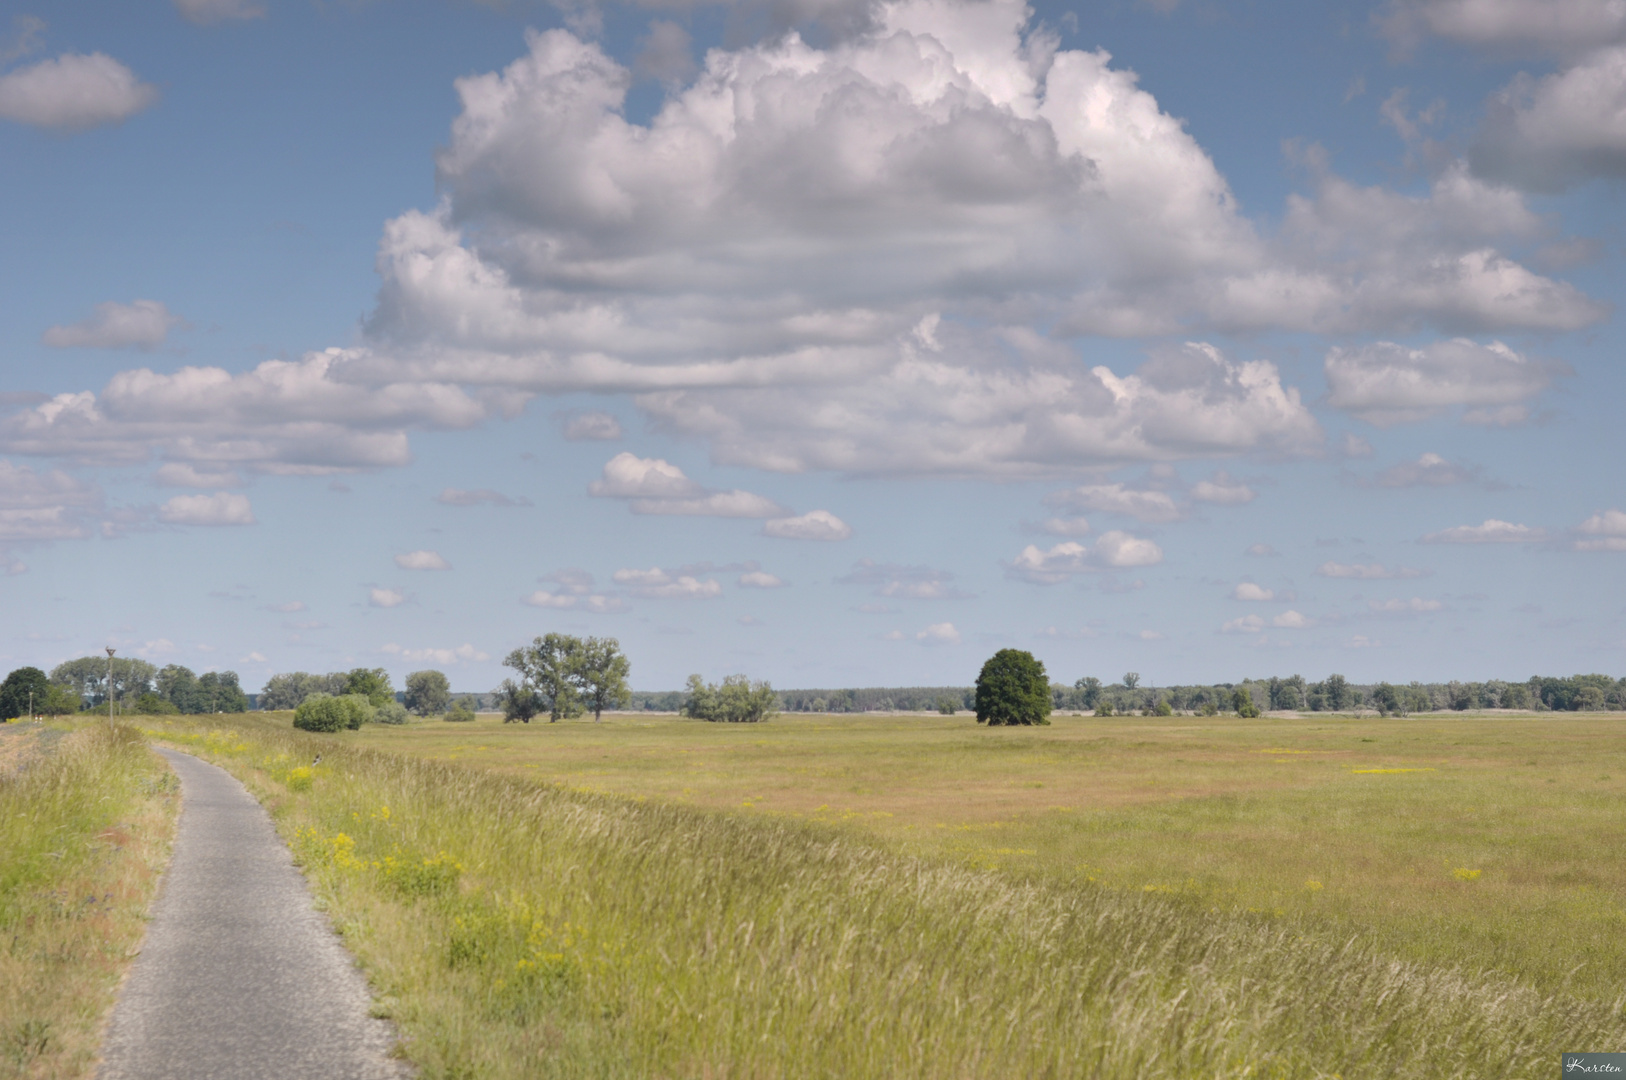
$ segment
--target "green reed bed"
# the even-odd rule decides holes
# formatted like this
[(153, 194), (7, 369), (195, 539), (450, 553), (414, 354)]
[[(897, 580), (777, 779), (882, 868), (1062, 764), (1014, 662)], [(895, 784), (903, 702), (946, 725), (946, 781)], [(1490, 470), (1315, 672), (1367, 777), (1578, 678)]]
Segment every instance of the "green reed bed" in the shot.
[(1528, 1076), (1553, 1068), (1561, 1049), (1626, 1045), (1621, 1006), (1547, 995), (1506, 977), (1398, 962), (1355, 940), (1324, 937), (1285, 921), (1208, 911), (1173, 897), (1074, 883), (1027, 883), (946, 861), (904, 857), (816, 823), (721, 813), (578, 791), (351, 748), (343, 740), (276, 730), (260, 722), (212, 734), (174, 722), (152, 732), (222, 762), (258, 788), (406, 1040), (405, 1051), (428, 1077), (859, 1077)]
[(172, 832), (177, 805), (173, 777), (134, 728), (95, 722), (71, 731), (21, 723), (0, 728), (0, 747), (8, 751), (0, 779), (0, 1077), (73, 1078), (89, 1075), (95, 1063), (102, 1024), (112, 1005), (119, 979), (137, 949)]

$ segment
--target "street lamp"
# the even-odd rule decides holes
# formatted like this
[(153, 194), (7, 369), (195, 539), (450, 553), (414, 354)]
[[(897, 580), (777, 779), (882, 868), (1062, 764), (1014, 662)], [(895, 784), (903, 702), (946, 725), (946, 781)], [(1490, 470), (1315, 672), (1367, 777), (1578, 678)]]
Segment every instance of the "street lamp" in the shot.
[(108, 673), (108, 685), (107, 683), (109, 709), (108, 718), (111, 725), (113, 718), (113, 659), (116, 650), (112, 647), (106, 647), (106, 652), (109, 660)]

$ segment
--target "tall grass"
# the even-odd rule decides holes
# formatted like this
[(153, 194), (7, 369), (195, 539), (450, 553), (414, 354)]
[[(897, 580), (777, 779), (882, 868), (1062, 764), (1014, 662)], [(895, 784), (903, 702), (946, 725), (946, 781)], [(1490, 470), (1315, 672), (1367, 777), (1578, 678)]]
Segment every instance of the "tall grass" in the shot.
[(0, 775), (0, 1077), (74, 1078), (87, 1075), (95, 1061), (102, 1021), (112, 1004), (118, 981), (139, 943), (177, 810), (172, 775), (132, 727), (94, 722), (64, 736), (60, 729), (12, 727), (3, 739), (30, 742), (15, 767)]
[(1281, 922), (1205, 910), (1177, 898), (1076, 883), (1024, 882), (950, 862), (901, 856), (816, 823), (719, 813), (529, 783), (476, 770), (354, 749), (340, 739), (304, 736), (248, 722), (212, 736), (178, 721), (154, 731), (225, 763), (258, 787), (428, 1077), (992, 1077), (1527, 1076), (1553, 1068), (1560, 1050), (1626, 1046), (1621, 1006), (1545, 994), (1508, 977), (1396, 961), (1357, 940), (1333, 939)]

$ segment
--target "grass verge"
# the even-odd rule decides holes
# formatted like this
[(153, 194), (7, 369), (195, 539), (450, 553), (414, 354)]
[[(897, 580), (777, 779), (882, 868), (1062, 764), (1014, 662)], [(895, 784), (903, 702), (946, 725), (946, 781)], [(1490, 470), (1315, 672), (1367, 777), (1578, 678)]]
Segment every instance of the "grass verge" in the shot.
[(427, 1077), (1012, 1077), (1529, 1076), (1552, 1069), (1561, 1050), (1626, 1045), (1621, 1004), (1548, 993), (1508, 976), (1398, 960), (1360, 940), (1329, 936), (1305, 922), (1209, 910), (1176, 897), (1075, 882), (1027, 881), (941, 859), (909, 857), (815, 822), (717, 812), (570, 789), (355, 748), (341, 738), (308, 736), (248, 718), (213, 733), (186, 721), (152, 722), (152, 733), (225, 765), (259, 791)]
[(0, 1078), (78, 1078), (88, 1075), (96, 1060), (102, 1026), (123, 973), (136, 952), (173, 831), (178, 802), (173, 776), (131, 726), (84, 723), (71, 732), (32, 723), (0, 727), (0, 925)]

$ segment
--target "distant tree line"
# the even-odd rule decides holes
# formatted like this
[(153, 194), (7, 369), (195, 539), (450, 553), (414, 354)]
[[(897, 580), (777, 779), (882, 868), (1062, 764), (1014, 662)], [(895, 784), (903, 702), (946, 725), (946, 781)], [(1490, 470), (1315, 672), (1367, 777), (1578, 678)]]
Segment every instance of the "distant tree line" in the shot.
[(0, 685), (0, 719), (12, 719), (26, 714), (31, 705), (37, 715), (62, 715), (84, 711), (107, 712), (110, 703), (115, 714), (204, 714), (246, 712), (249, 702), (234, 671), (206, 672), (200, 675), (181, 665), (171, 664), (161, 668), (140, 659), (114, 657), (110, 663), (106, 655), (85, 657), (60, 663), (47, 674), (36, 666), (14, 669)]

